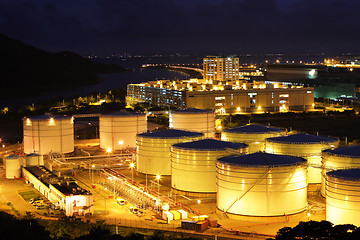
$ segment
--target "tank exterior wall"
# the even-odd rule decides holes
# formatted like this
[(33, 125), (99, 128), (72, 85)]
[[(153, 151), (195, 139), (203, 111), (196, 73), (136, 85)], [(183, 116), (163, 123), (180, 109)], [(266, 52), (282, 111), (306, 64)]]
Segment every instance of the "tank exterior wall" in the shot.
[(217, 188), (216, 187), (216, 168), (215, 164), (218, 157), (235, 153), (240, 154), (247, 152), (247, 148), (235, 150), (208, 151), (180, 149), (172, 146), (171, 155), (171, 180), (172, 188), (179, 190), (188, 192), (209, 193), (215, 193)]
[(205, 136), (207, 137), (211, 137), (215, 131), (215, 116), (213, 112), (197, 113), (191, 114), (193, 113), (179, 113), (173, 112), (175, 113), (170, 113), (169, 120), (169, 127), (172, 128), (176, 129), (192, 131), (206, 133)]
[(326, 175), (325, 184), (326, 182), (326, 220), (331, 222), (336, 225), (341, 224), (352, 224), (360, 227), (360, 181), (350, 181), (336, 178)]
[(74, 128), (72, 118), (56, 119), (56, 117), (53, 121), (47, 120), (34, 120), (28, 121), (24, 119), (23, 123), (24, 143), (24, 152), (27, 154), (33, 153), (35, 152), (41, 155), (49, 154), (50, 152), (65, 153), (74, 152)]
[(137, 166), (137, 171), (148, 174), (154, 174), (167, 175), (171, 175), (171, 154), (170, 150), (172, 145), (177, 143), (193, 141), (202, 139), (204, 137), (191, 137), (167, 138), (165, 139), (159, 138), (137, 137), (137, 152), (136, 156)]
[(147, 122), (145, 114), (138, 114), (140, 115), (128, 116), (99, 116), (99, 125), (100, 147), (106, 149), (110, 148), (113, 150), (121, 150), (128, 147), (132, 148), (136, 148), (136, 134), (148, 131), (147, 130)]
[(25, 155), (26, 165), (27, 166), (35, 166), (44, 165), (44, 163), (43, 156), (41, 155), (27, 155), (26, 157)]
[(322, 174), (321, 191), (321, 195), (325, 197), (325, 175), (327, 171), (332, 170), (345, 169), (356, 168), (360, 168), (360, 157), (353, 157), (340, 155), (330, 154), (326, 151), (322, 153)]
[(242, 143), (245, 143), (249, 145), (248, 152), (249, 154), (254, 153), (260, 151), (265, 151), (265, 140), (266, 138), (282, 136), (287, 132), (281, 132), (261, 133), (258, 134), (254, 133), (249, 134), (243, 133), (239, 133), (229, 132), (223, 131), (221, 134), (221, 140), (226, 141)]
[(22, 158), (20, 157), (16, 159), (6, 159), (5, 162), (5, 169), (6, 167), (5, 174), (7, 179), (11, 179), (20, 178), (21, 176), (21, 164)]
[(272, 168), (260, 167), (243, 167), (230, 165), (217, 162), (217, 208), (222, 211), (234, 214), (253, 216), (280, 216), (286, 214), (291, 214), (298, 213), (306, 209), (307, 202), (307, 194), (306, 165), (276, 167)]
[(265, 140), (265, 152), (270, 153), (288, 155), (302, 157), (308, 160), (308, 166), (309, 164), (308, 173), (308, 183), (321, 183), (321, 156), (322, 150), (333, 148), (338, 146), (338, 142), (327, 143), (305, 144), (281, 143)]

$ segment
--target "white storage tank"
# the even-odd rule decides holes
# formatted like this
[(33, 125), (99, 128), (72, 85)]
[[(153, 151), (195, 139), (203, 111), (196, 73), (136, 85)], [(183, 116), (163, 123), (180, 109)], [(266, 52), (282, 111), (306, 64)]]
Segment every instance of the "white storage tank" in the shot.
[(63, 153), (68, 153), (74, 151), (74, 129), (73, 118), (69, 116), (57, 116), (44, 115), (36, 117), (26, 118), (23, 119), (24, 149), (25, 154), (35, 153), (33, 152), (43, 155), (49, 154), (50, 152)]
[(255, 124), (251, 124), (247, 125), (223, 130), (221, 134), (221, 138), (223, 141), (227, 141), (245, 143), (249, 145), (248, 153), (253, 153), (259, 151), (265, 151), (265, 139), (268, 138), (282, 136), (286, 134), (286, 130), (281, 128), (271, 127)]
[(217, 208), (224, 212), (238, 215), (257, 216), (280, 216), (298, 213), (305, 210), (307, 203), (307, 177), (306, 179), (307, 168), (306, 159), (290, 156), (278, 155), (260, 152), (245, 155), (234, 155), (218, 158), (216, 165), (217, 169)]
[(20, 178), (21, 176), (21, 169), (23, 158), (22, 156), (12, 154), (5, 158), (5, 168), (6, 178), (9, 179)]
[(321, 154), (323, 150), (337, 147), (339, 143), (339, 140), (335, 138), (323, 137), (308, 134), (301, 133), (281, 137), (267, 138), (265, 141), (265, 152), (270, 153), (288, 155), (302, 157), (308, 160), (308, 183), (319, 184), (321, 183)]
[(210, 139), (201, 140), (190, 142), (174, 144), (171, 149), (171, 180), (172, 188), (182, 191), (194, 193), (216, 193), (216, 159), (221, 156), (235, 154), (242, 154), (247, 152), (247, 145), (242, 143), (235, 143)]
[(170, 149), (172, 145), (176, 143), (192, 141), (201, 139), (205, 135), (201, 134), (203, 133), (180, 130), (172, 129), (162, 130), (156, 131), (149, 133), (142, 133), (137, 135), (137, 152), (136, 156), (137, 162), (137, 171), (143, 173), (147, 174), (162, 175), (171, 175), (170, 158)]
[(179, 111), (170, 112), (169, 117), (169, 127), (182, 130), (195, 131), (204, 133), (206, 137), (213, 137), (215, 130), (215, 116), (214, 111), (210, 110), (205, 110), (193, 108), (190, 108)]
[(137, 113), (124, 110), (111, 114), (101, 115), (99, 118), (99, 126), (100, 148), (106, 149), (108, 151), (117, 150), (121, 150), (127, 148), (136, 148), (136, 134), (148, 131), (147, 130), (147, 121), (145, 113)]
[(356, 169), (338, 170), (327, 172), (325, 176), (326, 192), (326, 220), (331, 222), (336, 225), (343, 224), (352, 224), (356, 226), (360, 226), (360, 169), (356, 167)]
[(357, 145), (353, 146), (341, 147), (331, 150), (324, 150), (322, 153), (322, 178), (321, 193), (324, 197), (325, 195), (325, 175), (327, 171), (342, 169), (359, 168), (360, 168), (360, 145)]
[(29, 166), (37, 166), (44, 165), (44, 161), (43, 156), (35, 153), (30, 153), (32, 154), (27, 154), (25, 157), (26, 164), (27, 168)]

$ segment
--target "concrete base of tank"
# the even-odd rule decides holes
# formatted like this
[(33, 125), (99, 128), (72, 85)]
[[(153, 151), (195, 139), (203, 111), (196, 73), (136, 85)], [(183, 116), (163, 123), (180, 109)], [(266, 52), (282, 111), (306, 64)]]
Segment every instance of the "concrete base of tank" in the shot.
[(305, 209), (298, 213), (290, 214), (286, 215), (272, 216), (253, 216), (234, 214), (230, 213), (226, 213), (223, 211), (216, 208), (216, 213), (220, 215), (233, 220), (237, 220), (249, 222), (273, 223), (280, 222), (298, 221), (303, 220), (307, 217), (307, 212)]
[(184, 191), (172, 188), (171, 187), (171, 191), (177, 194), (190, 197), (207, 198), (212, 199), (216, 199), (216, 192), (212, 193), (193, 192)]

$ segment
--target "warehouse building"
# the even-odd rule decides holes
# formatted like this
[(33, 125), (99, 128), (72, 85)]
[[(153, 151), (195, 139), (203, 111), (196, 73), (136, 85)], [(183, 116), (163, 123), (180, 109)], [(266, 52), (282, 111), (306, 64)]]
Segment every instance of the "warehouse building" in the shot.
[(314, 88), (310, 87), (293, 86), (285, 85), (278, 83), (256, 82), (247, 82), (246, 80), (228, 81), (225, 85), (221, 82), (217, 84), (211, 84), (204, 81), (204, 79), (191, 79), (180, 81), (161, 80), (146, 82), (139, 84), (129, 84), (127, 87), (127, 96), (126, 100), (128, 105), (131, 105), (142, 102), (147, 102), (153, 105), (162, 106), (168, 106), (180, 108), (187, 108), (210, 109), (219, 114), (234, 113), (271, 112), (305, 111), (314, 109)]
[(74, 180), (70, 178), (63, 177), (59, 177), (45, 167), (43, 166), (33, 166), (29, 167), (23, 167), (23, 175), (27, 183), (33, 184), (34, 188), (36, 189), (43, 195), (52, 203), (58, 206), (65, 211), (66, 216), (70, 216), (90, 214), (94, 214), (93, 196), (90, 192), (78, 186)]

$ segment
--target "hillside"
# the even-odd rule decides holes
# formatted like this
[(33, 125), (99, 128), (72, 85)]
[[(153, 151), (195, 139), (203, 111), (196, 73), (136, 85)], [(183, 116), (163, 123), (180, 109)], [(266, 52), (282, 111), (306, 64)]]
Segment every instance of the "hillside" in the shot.
[(100, 82), (99, 74), (104, 73), (108, 73), (125, 71), (125, 69), (117, 65), (111, 65), (96, 63), (90, 60), (86, 59), (75, 53), (66, 51), (57, 53), (52, 53), (30, 46), (19, 41), (0, 34), (0, 55), (1, 59), (0, 76), (1, 80), (0, 99), (10, 98), (22, 96), (30, 96), (47, 91), (70, 88)]

